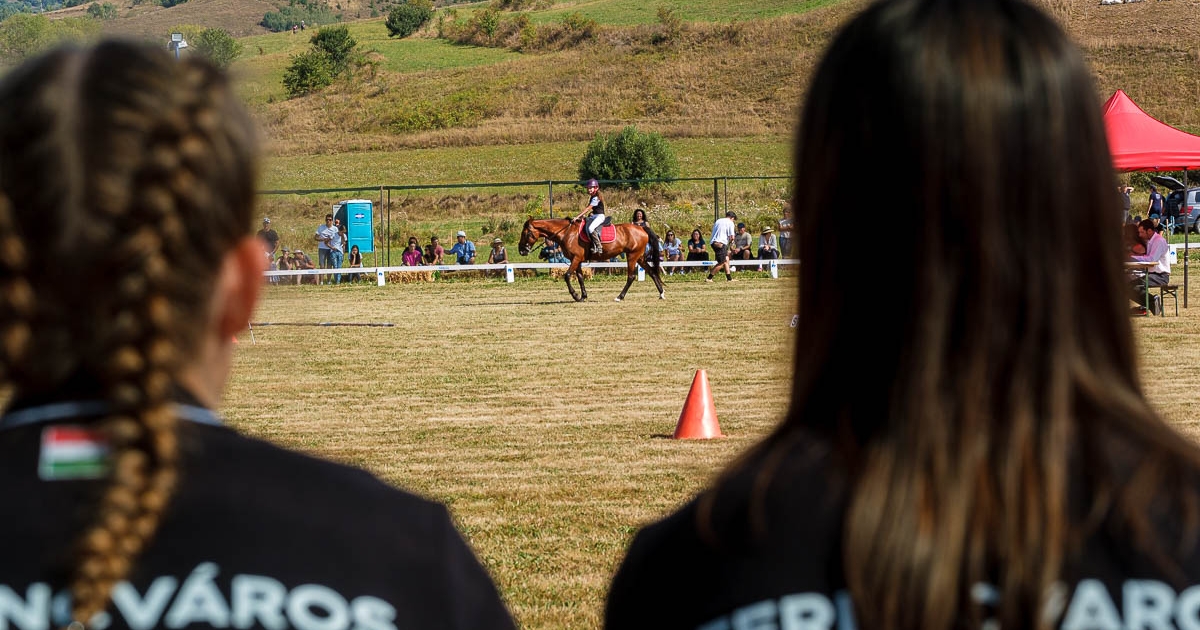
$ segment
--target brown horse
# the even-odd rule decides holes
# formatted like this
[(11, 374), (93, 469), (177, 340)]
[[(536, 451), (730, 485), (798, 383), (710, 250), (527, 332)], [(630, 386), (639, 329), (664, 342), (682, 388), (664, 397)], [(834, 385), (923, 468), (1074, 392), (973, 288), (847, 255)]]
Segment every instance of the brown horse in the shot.
[[(613, 242), (603, 244), (603, 251), (599, 254), (591, 253), (590, 243), (581, 242), (580, 234), (583, 221), (565, 219), (530, 219), (524, 224), (518, 248), (521, 255), (527, 255), (538, 239), (544, 237), (559, 244), (570, 263), (564, 278), (571, 296), (576, 301), (587, 300), (587, 295), (583, 275), (579, 268), (585, 260), (602, 262), (622, 253), (626, 254), (627, 266), (627, 282), (615, 301), (621, 302), (636, 277), (636, 268), (639, 264), (652, 278), (659, 292), (660, 299), (666, 299), (660, 272), (658, 239), (650, 237), (646, 230), (634, 224), (613, 224), (617, 235)], [(578, 295), (571, 283), (571, 274), (576, 276), (580, 289)], [(644, 258), (648, 243), (651, 247), (650, 265)]]

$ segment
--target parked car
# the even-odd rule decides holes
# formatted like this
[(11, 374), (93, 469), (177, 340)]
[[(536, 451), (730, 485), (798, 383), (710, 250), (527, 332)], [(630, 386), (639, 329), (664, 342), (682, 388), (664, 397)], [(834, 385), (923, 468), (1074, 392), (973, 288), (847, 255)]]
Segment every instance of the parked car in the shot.
[(1200, 186), (1187, 189), (1187, 199), (1186, 203), (1188, 210), (1185, 215), (1181, 208), (1184, 197), (1184, 185), (1178, 180), (1172, 177), (1164, 176), (1151, 176), (1150, 179), (1158, 185), (1172, 191), (1165, 196), (1163, 220), (1174, 219), (1175, 233), (1182, 233), (1185, 227), (1193, 233), (1200, 233), (1200, 225), (1197, 225), (1197, 221), (1200, 217)]

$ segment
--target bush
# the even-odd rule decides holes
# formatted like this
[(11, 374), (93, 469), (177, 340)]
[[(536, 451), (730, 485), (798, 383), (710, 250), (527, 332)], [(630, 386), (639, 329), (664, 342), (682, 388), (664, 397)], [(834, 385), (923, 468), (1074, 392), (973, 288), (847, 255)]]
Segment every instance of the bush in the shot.
[(196, 39), (194, 44), (196, 51), (219, 67), (226, 68), (241, 54), (243, 46), (229, 32), (219, 28), (209, 28), (202, 31)]
[(341, 25), (322, 28), (311, 39), (312, 46), (325, 53), (331, 65), (333, 75), (340, 75), (348, 68), (352, 53), (357, 43), (350, 34), (347, 26)]
[(277, 12), (266, 13), (260, 25), (274, 32), (290, 31), (293, 26), (304, 24), (315, 27), (340, 21), (340, 19), (326, 3), (319, 0), (291, 0), (288, 6), (283, 7)]
[[(678, 173), (678, 163), (666, 140), (656, 133), (641, 133), (633, 126), (628, 126), (616, 134), (598, 134), (588, 146), (579, 165), (578, 174), (580, 179), (594, 178), (607, 180), (668, 179), (676, 177)], [(622, 186), (636, 188), (641, 187), (636, 182)]]
[(397, 5), (393, 6), (388, 15), (385, 24), (390, 37), (398, 37), (403, 38), (409, 36), (429, 21), (433, 16), (433, 10), (430, 0), (407, 0)]
[(327, 54), (323, 51), (313, 48), (292, 57), (291, 62), (284, 73), (283, 82), (285, 89), (290, 97), (301, 96), (317, 91), (331, 84), (334, 75), (333, 66)]
[(94, 2), (88, 6), (87, 11), (88, 16), (95, 19), (106, 20), (110, 20), (117, 17), (117, 8), (112, 4), (108, 2), (101, 4)]

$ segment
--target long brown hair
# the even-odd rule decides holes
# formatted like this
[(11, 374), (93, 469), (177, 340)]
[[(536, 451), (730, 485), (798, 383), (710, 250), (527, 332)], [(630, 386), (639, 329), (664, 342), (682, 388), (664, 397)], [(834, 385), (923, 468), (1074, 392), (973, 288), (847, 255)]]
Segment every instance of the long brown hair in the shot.
[[(1080, 54), (1052, 20), (1021, 0), (886, 0), (868, 7), (838, 34), (817, 71), (802, 113), (794, 153), (795, 248), (799, 259), (799, 315), (791, 409), (783, 425), (744, 461), (773, 461), (801, 435), (828, 442), (849, 489), (842, 536), (845, 573), (862, 627), (941, 629), (980, 623), (983, 614), (970, 600), (974, 583), (994, 584), (1002, 595), (996, 612), (1002, 627), (1044, 627), (1046, 601), (1070, 553), (1069, 542), (1093, 524), (1072, 514), (1106, 515), (1165, 566), (1167, 555), (1153, 547), (1148, 507), (1165, 496), (1173, 499), (1194, 532), (1196, 507), (1163, 483), (1180, 470), (1197, 470), (1197, 452), (1155, 415), (1139, 387), (1118, 226), (1095, 218), (1118, 216), (1113, 172), (1094, 86)], [(863, 178), (871, 184), (860, 200), (885, 209), (875, 217), (888, 231), (864, 257), (858, 237), (840, 229), (834, 208), (844, 207), (846, 191), (863, 191)], [(1087, 469), (1086, 504), (1076, 511), (1068, 492), (1071, 466)], [(871, 277), (871, 291), (848, 291), (836, 278)]]
[(256, 168), (253, 127), (220, 73), (204, 61), (174, 61), (163, 51), (130, 43), (105, 42), (88, 49), (63, 48), (14, 69), (0, 87), (0, 261), (3, 265), (3, 369), (16, 397), (50, 395), (69, 380), (90, 382), (111, 409), (100, 425), (110, 445), (112, 469), (89, 526), (81, 533), (72, 575), (73, 619), (83, 625), (106, 607), (113, 585), (124, 577), (156, 531), (177, 480), (178, 448), (172, 389), (187, 354), (196, 350), (207, 317), (209, 297), (222, 256), (250, 232)]

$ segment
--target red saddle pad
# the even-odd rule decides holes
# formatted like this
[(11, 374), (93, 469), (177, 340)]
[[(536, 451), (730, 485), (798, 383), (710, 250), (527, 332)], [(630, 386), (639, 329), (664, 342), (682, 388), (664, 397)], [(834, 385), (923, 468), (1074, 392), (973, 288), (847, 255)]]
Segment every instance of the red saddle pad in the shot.
[[(616, 232), (614, 225), (605, 225), (600, 228), (601, 238), (601, 243), (610, 243), (614, 241)], [(591, 242), (590, 234), (586, 230), (586, 222), (581, 226), (580, 233), (580, 238), (585, 242)]]

